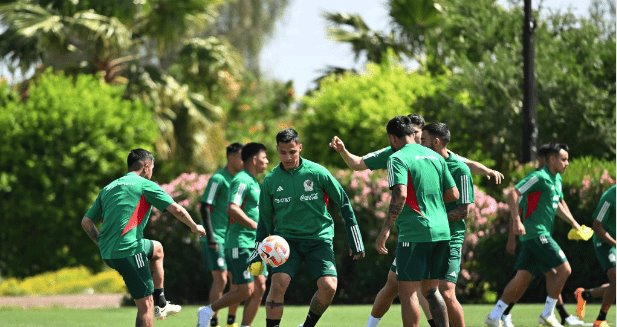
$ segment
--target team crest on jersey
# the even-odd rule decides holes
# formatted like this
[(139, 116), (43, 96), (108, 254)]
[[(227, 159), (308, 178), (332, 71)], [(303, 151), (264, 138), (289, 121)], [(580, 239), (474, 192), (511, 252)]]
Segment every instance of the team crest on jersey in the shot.
[(309, 192), (313, 191), (313, 181), (309, 180), (305, 180), (303, 185), (304, 187), (305, 192)]

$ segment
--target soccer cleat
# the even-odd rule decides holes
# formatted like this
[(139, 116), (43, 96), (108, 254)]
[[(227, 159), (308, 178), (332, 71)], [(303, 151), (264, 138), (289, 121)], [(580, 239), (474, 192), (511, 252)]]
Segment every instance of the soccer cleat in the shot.
[(495, 320), (491, 319), (490, 315), (487, 315), (484, 321), (486, 326), (491, 327), (504, 327), (504, 325), (501, 319), (499, 319)]
[(571, 315), (567, 317), (566, 316), (564, 326), (584, 326), (586, 325), (584, 321), (583, 321), (577, 317), (572, 315)]
[(596, 320), (595, 322), (594, 320), (593, 327), (610, 327), (608, 323), (604, 320), (600, 321), (601, 320)]
[(203, 306), (198, 309), (197, 316), (198, 318), (196, 327), (208, 327), (209, 324), (212, 317), (214, 313), (210, 306)]
[(227, 327), (239, 327), (237, 323), (232, 323), (234, 324), (227, 324)]
[(584, 318), (586, 314), (586, 301), (583, 297), (582, 295), (584, 291), (584, 288), (577, 288), (574, 293), (575, 296), (577, 301), (576, 311), (577, 315), (580, 319), (584, 319)]
[(154, 308), (154, 317), (157, 319), (162, 320), (166, 318), (168, 316), (174, 315), (180, 312), (182, 308), (181, 307), (180, 305), (171, 304), (168, 300), (166, 306), (162, 307), (156, 306)]
[(512, 315), (510, 314), (506, 315), (502, 315), (501, 319), (503, 327), (514, 327), (514, 325), (512, 321)]
[(551, 316), (545, 317), (541, 315), (538, 318), (538, 323), (543, 326), (556, 327), (564, 327), (557, 319), (554, 314), (549, 315)]

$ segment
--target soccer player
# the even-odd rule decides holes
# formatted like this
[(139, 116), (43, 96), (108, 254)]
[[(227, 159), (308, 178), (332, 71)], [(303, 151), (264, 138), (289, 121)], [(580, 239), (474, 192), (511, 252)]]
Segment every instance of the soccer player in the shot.
[(469, 205), (474, 202), (474, 197), (472, 176), (468, 167), (454, 154), (447, 149), (451, 136), (449, 129), (444, 123), (437, 122), (429, 124), (423, 127), (421, 141), (422, 145), (431, 149), (439, 154), (443, 157), (459, 191), (459, 197), (458, 201), (445, 203), (451, 238), (449, 244), (448, 269), (445, 279), (439, 281), (439, 289), (445, 301), (447, 307), (450, 326), (455, 327), (465, 327), (463, 308), (456, 298), (456, 284), (460, 270), (462, 246), (464, 242), (466, 225), (464, 220), (468, 217)]
[[(335, 136), (330, 143), (330, 146), (340, 154), (348, 166), (354, 170), (375, 169), (386, 169), (386, 162), (389, 156), (393, 153), (390, 146), (368, 154), (362, 157), (357, 156), (349, 152), (340, 138)], [(396, 261), (394, 261), (387, 276), (386, 284), (381, 289), (376, 296), (366, 327), (376, 327), (381, 319), (389, 309), (393, 301), (398, 294), (396, 275)], [(499, 171), (490, 169), (480, 163), (459, 156), (448, 150), (449, 153), (468, 165), (471, 172), (478, 174), (486, 175), (489, 179), (493, 178), (498, 185), (504, 177)], [(410, 114), (411, 126), (414, 132), (414, 138), (416, 143), (421, 144), (422, 129), (425, 124), (424, 118), (418, 114)], [(418, 298), (430, 326), (434, 327), (434, 323), (426, 301), (421, 295)]]
[(229, 186), (229, 213), (231, 220), (227, 234), (226, 247), (226, 260), (229, 264), (232, 277), (232, 283), (235, 287), (220, 298), (207, 306), (199, 308), (197, 327), (207, 327), (214, 313), (222, 308), (245, 301), (243, 316), (241, 324), (242, 327), (250, 326), (258, 310), (265, 288), (266, 276), (262, 274), (254, 277), (246, 270), (247, 260), (253, 250), (256, 238), (257, 225), (260, 217), (258, 208), (260, 195), (260, 187), (256, 178), (266, 170), (269, 162), (266, 153), (266, 147), (260, 143), (248, 143), (241, 149), (241, 158), (243, 162), (244, 170), (235, 175)]
[[(99, 247), (102, 258), (106, 264), (120, 273), (137, 307), (136, 326), (153, 326), (153, 316), (163, 319), (180, 311), (182, 307), (170, 303), (165, 299), (164, 290), (163, 248), (160, 242), (143, 238), (143, 231), (148, 222), (153, 205), (161, 211), (166, 210), (190, 228), (192, 232), (204, 236), (205, 232), (203, 226), (196, 224), (186, 210), (178, 204), (154, 182), (150, 181), (154, 167), (154, 158), (151, 153), (143, 149), (133, 149), (127, 157), (128, 173), (112, 182), (103, 188), (81, 221), (81, 226), (93, 242)], [(94, 221), (100, 219), (104, 220), (99, 234)]]
[[(616, 271), (616, 266), (615, 262), (616, 254), (615, 228), (616, 222), (615, 218), (616, 214), (616, 186), (614, 185), (603, 193), (598, 205), (593, 215), (593, 231), (594, 229), (593, 242), (596, 256), (602, 268), (605, 272), (609, 280), (609, 287), (605, 290), (600, 311), (593, 325), (595, 327), (608, 327), (606, 320), (606, 316), (610, 308), (615, 301), (616, 291), (615, 285)], [(584, 316), (584, 308), (582, 311)]]
[(396, 254), (398, 289), (401, 302), (403, 325), (417, 327), (419, 323), (419, 307), (416, 294), (421, 291), (428, 302), (433, 319), (437, 326), (448, 326), (448, 315), (444, 300), (438, 290), (439, 280), (445, 279), (448, 267), (450, 232), (444, 202), (456, 201), (460, 196), (444, 159), (435, 152), (416, 144), (411, 126), (411, 120), (406, 116), (397, 116), (389, 121), (386, 128), (391, 149), (395, 152), (388, 158), (388, 181), (393, 193), (388, 214), (376, 241), (377, 253), (387, 254), (386, 242), (389, 236), (392, 225), (396, 222), (398, 229), (398, 241)]
[[(302, 144), (296, 131), (291, 128), (280, 131), (276, 136), (277, 150), (281, 163), (267, 175), (263, 182), (259, 206), (260, 216), (257, 233), (257, 240), (261, 240), (270, 235), (278, 235), (286, 239), (290, 247), (290, 255), (288, 261), (278, 267), (272, 268), (270, 289), (266, 301), (266, 327), (279, 326), (283, 313), (285, 293), (292, 279), (298, 271), (303, 260), (311, 277), (316, 280), (317, 290), (311, 301), (309, 311), (302, 327), (313, 327), (330, 304), (335, 294), (337, 286), (337, 273), (333, 248), (334, 222), (327, 209), (327, 202), (333, 203), (339, 210), (344, 221), (350, 248), (349, 252), (354, 260), (364, 257), (365, 251), (359, 228), (348, 197), (340, 184), (323, 166), (301, 157)], [(251, 265), (262, 264), (254, 255), (251, 261), (255, 261)]]
[[(487, 326), (502, 326), (501, 317), (508, 306), (518, 301), (523, 294), (533, 277), (534, 272), (539, 271), (545, 274), (548, 294), (544, 309), (537, 320), (541, 325), (557, 327), (562, 326), (553, 313), (563, 287), (571, 272), (571, 268), (565, 255), (551, 236), (553, 222), (560, 203), (563, 198), (562, 187), (556, 174), (564, 172), (569, 163), (568, 149), (566, 145), (553, 143), (547, 152), (546, 166), (529, 174), (515, 186), (515, 190), (509, 194), (509, 203), (514, 230), (521, 240), (521, 248), (515, 265), (516, 275), (507, 285), (500, 299), (485, 320)], [(568, 211), (558, 216), (578, 230), (580, 226)]]
[[(242, 143), (233, 143), (226, 147), (227, 162), (225, 167), (215, 172), (210, 178), (201, 198), (200, 214), (208, 237), (200, 239), (202, 257), (205, 263), (206, 270), (211, 272), (212, 282), (209, 294), (209, 304), (213, 303), (221, 297), (228, 281), (227, 264), (225, 258), (225, 242), (229, 221), (228, 211), (229, 184), (235, 175), (244, 168), (241, 156)], [(229, 327), (236, 327), (235, 318), (237, 304), (229, 305), (227, 323)], [(219, 326), (216, 312), (211, 320), (211, 326)]]
[[(556, 307), (557, 311), (561, 319), (561, 324), (565, 326), (584, 326), (586, 323), (575, 316), (569, 314), (565, 308), (562, 296), (560, 293)], [(556, 146), (552, 143), (546, 143), (538, 146), (537, 157), (537, 170), (541, 169), (546, 165), (547, 155), (551, 147)], [(515, 228), (513, 225), (514, 220), (511, 220), (511, 226), (509, 230), (506, 248), (506, 252), (514, 256), (516, 249), (516, 243)], [(512, 318), (511, 311), (515, 304), (512, 302), (504, 312), (501, 318), (504, 327), (515, 327)], [(571, 215), (571, 214), (565, 200), (561, 199), (558, 208), (557, 215)], [(561, 174), (557, 173), (556, 176), (556, 183), (561, 185)], [(536, 275), (541, 274), (541, 272), (536, 271)], [(508, 193), (512, 191), (512, 189), (505, 191)]]

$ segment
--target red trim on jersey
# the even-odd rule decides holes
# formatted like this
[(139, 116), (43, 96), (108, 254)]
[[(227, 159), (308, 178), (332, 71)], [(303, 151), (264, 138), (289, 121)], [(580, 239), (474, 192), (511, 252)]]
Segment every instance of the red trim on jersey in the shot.
[(407, 196), (405, 202), (409, 208), (421, 215), (423, 218), (424, 216), (419, 207), (414, 186), (413, 185), (411, 174), (408, 172)]
[(323, 195), (325, 206), (327, 207), (329, 202), (329, 198), (328, 194), (324, 191), (323, 190)]
[(527, 195), (527, 211), (525, 215), (524, 220), (526, 220), (537, 208), (540, 199), (541, 193), (542, 195), (541, 191), (535, 191), (537, 192), (532, 192)]
[(146, 200), (144, 195), (142, 195), (139, 202), (137, 206), (133, 212), (127, 224), (121, 234), (121, 237), (137, 226), (142, 222), (145, 216), (148, 212), (150, 208), (150, 204)]

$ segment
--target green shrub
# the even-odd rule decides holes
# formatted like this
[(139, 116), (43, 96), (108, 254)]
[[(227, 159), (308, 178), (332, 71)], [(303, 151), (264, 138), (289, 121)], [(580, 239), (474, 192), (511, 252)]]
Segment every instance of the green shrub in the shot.
[(126, 169), (126, 157), (130, 149), (138, 147), (151, 148), (157, 136), (157, 130), (152, 118), (152, 113), (138, 102), (131, 102), (121, 98), (125, 87), (108, 85), (89, 75), (69, 77), (47, 71), (30, 83), (26, 99), (8, 101), (0, 110), (0, 208), (3, 227), (0, 232), (0, 276), (24, 277), (69, 266), (84, 265), (88, 267), (100, 269), (101, 265), (99, 251), (82, 230), (80, 220), (102, 186), (121, 175)]
[(20, 280), (14, 278), (10, 278), (0, 282), (0, 295), (4, 296), (21, 295), (45, 295), (68, 294), (101, 293), (124, 293), (126, 290), (123, 279), (115, 270), (107, 269), (97, 274), (93, 274), (90, 270), (85, 267), (81, 266), (80, 267), (66, 268), (51, 272), (47, 272)]

